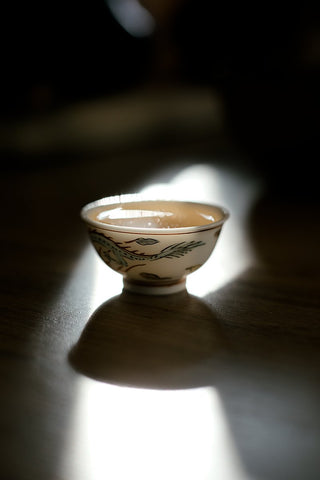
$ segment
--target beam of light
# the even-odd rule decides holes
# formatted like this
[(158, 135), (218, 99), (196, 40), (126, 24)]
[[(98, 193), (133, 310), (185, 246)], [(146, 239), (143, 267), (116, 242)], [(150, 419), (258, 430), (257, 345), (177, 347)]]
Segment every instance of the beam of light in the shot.
[[(230, 210), (230, 217), (224, 226), (222, 234), (209, 260), (197, 271), (188, 276), (187, 281), (188, 292), (197, 296), (203, 296), (222, 287), (249, 267), (253, 262), (254, 254), (250, 244), (246, 230), (246, 221), (251, 207), (259, 194), (261, 186), (256, 180), (249, 179), (238, 174), (206, 164), (193, 165), (182, 170), (167, 183), (152, 184), (142, 189), (141, 194), (151, 199), (165, 199), (184, 200), (208, 203), (214, 203), (224, 206)], [(105, 265), (90, 246), (92, 253), (92, 261), (94, 265), (94, 272), (91, 293), (91, 310), (95, 309), (102, 302), (121, 292), (122, 288), (122, 276)]]
[[(70, 423), (59, 474), (61, 478), (71, 480), (119, 480), (131, 478), (142, 480), (195, 480), (244, 480), (248, 478), (240, 459), (232, 437), (218, 391), (213, 387), (191, 388), (187, 390), (158, 390), (130, 388), (98, 382), (79, 375), (75, 380), (75, 402), (70, 417)], [(143, 191), (151, 196), (218, 203), (226, 206), (231, 212), (230, 220), (226, 223), (222, 237), (212, 257), (204, 267), (190, 276), (188, 288), (191, 293), (201, 296), (225, 284), (249, 265), (252, 260), (252, 254), (244, 226), (248, 212), (258, 192), (256, 184), (208, 165), (194, 165), (182, 171), (167, 184), (150, 186)], [(87, 261), (93, 262), (92, 276), (86, 282), (86, 287), (91, 291), (87, 308), (90, 314), (103, 302), (120, 293), (122, 288), (122, 277), (104, 264), (91, 247), (84, 252), (85, 265), (73, 272), (67, 289), (73, 285), (77, 287), (86, 270)]]
[(90, 299), (90, 307), (91, 313), (100, 305), (104, 302), (121, 293), (123, 285), (122, 275), (114, 271), (110, 268), (100, 259), (95, 251), (93, 251), (93, 247), (91, 245), (92, 252), (92, 260), (94, 264), (94, 270), (91, 288), (90, 291), (91, 292)]
[(215, 389), (211, 387), (184, 390), (164, 391), (139, 389), (113, 386), (82, 378), (79, 385), (78, 405), (74, 412), (73, 423), (69, 441), (68, 462), (64, 466), (64, 472), (69, 480), (122, 480), (132, 478), (143, 480), (178, 480), (212, 480), (243, 480), (247, 478), (233, 443), (219, 395)]
[(149, 12), (140, 4), (138, 0), (106, 0), (107, 5), (115, 18), (122, 27), (131, 35), (135, 37), (145, 37), (151, 35), (155, 28), (155, 21)]
[(224, 226), (222, 234), (211, 257), (201, 268), (188, 277), (187, 281), (188, 291), (196, 296), (203, 296), (210, 292), (222, 287), (250, 266), (254, 258), (254, 254), (250, 244), (246, 230), (246, 222), (250, 210), (261, 190), (261, 186), (258, 181), (224, 169), (205, 164), (198, 164), (186, 168), (172, 178), (171, 182), (160, 184), (152, 184), (143, 189), (142, 193), (153, 198), (170, 198), (176, 200), (184, 200), (219, 204), (227, 208), (231, 214), (229, 219)]

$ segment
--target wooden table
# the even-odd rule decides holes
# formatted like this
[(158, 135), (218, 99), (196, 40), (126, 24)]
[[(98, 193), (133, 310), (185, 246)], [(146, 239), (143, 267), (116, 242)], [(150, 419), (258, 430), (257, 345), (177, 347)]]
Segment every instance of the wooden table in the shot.
[[(317, 212), (312, 203), (302, 204), (295, 200), (274, 199), (264, 190), (263, 179), (245, 171), (239, 161), (236, 168), (194, 148), (191, 154), (176, 150), (100, 156), (78, 161), (64, 161), (8, 170), (2, 176), (2, 224), (1, 407), (1, 477), (5, 480), (88, 480), (113, 479), (235, 480), (242, 479), (273, 480), (318, 480), (320, 476), (320, 411), (319, 233), (316, 228)], [(122, 292), (122, 278), (103, 265), (88, 241), (85, 229), (79, 218), (79, 209), (87, 202), (106, 195), (138, 191), (147, 187), (155, 192), (159, 183), (185, 197), (221, 203), (230, 209), (231, 216), (208, 263), (188, 279), (188, 292), (165, 297), (149, 297)]]

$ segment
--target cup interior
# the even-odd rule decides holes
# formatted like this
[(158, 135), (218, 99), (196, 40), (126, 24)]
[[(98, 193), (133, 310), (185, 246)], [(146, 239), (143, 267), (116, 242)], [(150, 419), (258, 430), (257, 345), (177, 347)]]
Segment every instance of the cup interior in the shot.
[(162, 231), (168, 233), (180, 233), (213, 228), (221, 224), (227, 219), (229, 215), (226, 209), (220, 206), (193, 202), (170, 200), (149, 200), (137, 195), (124, 195), (119, 197), (110, 197), (93, 202), (87, 205), (82, 209), (81, 214), (84, 221), (92, 226), (108, 230), (142, 232)]

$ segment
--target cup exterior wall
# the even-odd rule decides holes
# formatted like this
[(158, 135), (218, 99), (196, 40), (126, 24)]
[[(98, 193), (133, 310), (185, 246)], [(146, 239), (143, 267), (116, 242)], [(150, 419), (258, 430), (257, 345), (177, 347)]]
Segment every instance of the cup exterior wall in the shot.
[(89, 233), (91, 241), (97, 252), (104, 262), (111, 268), (121, 274), (129, 281), (144, 284), (171, 284), (177, 282), (203, 265), (209, 257), (215, 246), (222, 227), (220, 225), (211, 229), (194, 232), (174, 234), (164, 232), (149, 235), (129, 232), (121, 232), (110, 229), (88, 226)]

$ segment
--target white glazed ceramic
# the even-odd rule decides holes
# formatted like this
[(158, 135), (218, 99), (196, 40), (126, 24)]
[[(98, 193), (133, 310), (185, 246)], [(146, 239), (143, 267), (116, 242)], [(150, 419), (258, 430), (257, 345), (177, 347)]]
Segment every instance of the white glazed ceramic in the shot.
[(207, 205), (199, 203), (156, 200), (148, 201), (148, 209), (151, 201), (156, 211), (158, 203), (167, 204), (170, 210), (170, 203), (180, 204), (182, 209), (186, 208), (197, 211), (209, 213), (208, 219), (203, 225), (191, 226), (179, 226), (174, 228), (152, 227), (144, 226), (140, 227), (123, 224), (127, 221), (122, 219), (122, 225), (107, 224), (97, 219), (93, 212), (100, 210), (119, 207), (124, 204), (132, 203), (133, 207), (144, 209), (147, 199), (140, 195), (122, 195), (98, 200), (87, 205), (81, 210), (81, 216), (87, 225), (91, 241), (97, 252), (104, 262), (114, 270), (122, 274), (124, 278), (124, 288), (138, 293), (151, 294), (167, 294), (177, 292), (185, 288), (186, 276), (196, 270), (204, 264), (212, 252), (219, 236), (223, 225), (229, 215), (225, 208), (214, 205)]

